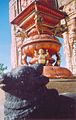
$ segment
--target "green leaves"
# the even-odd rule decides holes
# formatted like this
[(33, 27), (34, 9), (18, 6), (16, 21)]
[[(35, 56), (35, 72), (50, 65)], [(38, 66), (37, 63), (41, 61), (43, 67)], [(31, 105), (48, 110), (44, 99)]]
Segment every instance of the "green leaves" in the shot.
[(4, 72), (7, 68), (8, 67), (3, 65), (5, 64), (0, 63), (0, 74), (4, 73)]

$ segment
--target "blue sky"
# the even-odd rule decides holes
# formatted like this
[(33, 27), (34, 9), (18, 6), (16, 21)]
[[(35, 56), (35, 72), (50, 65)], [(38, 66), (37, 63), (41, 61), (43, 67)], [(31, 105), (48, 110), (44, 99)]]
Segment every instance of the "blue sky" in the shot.
[(3, 0), (5, 1), (2, 0), (0, 4), (0, 63), (4, 63), (6, 67), (7, 65), (9, 69), (10, 67), (10, 52), (11, 44), (10, 31), (9, 16), (9, 0)]
[[(10, 68), (10, 63), (11, 59), (10, 61), (11, 49), (11, 35), (10, 30), (9, 15), (9, 0), (3, 0), (5, 1), (2, 0), (0, 4), (0, 17), (1, 15), (0, 20), (0, 63), (4, 63), (6, 67), (7, 66), (9, 70)], [(61, 65), (61, 66), (65, 66), (65, 62), (63, 52), (63, 48), (61, 48), (61, 57), (62, 55), (61, 62), (62, 60)], [(63, 44), (63, 40), (61, 39), (60, 40)]]

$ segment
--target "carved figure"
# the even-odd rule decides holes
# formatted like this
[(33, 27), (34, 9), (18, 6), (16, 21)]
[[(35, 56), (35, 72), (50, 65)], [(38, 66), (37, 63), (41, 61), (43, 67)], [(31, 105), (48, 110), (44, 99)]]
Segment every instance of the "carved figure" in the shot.
[(49, 78), (46, 77), (42, 75), (43, 69), (43, 65), (41, 64), (35, 64), (37, 65), (27, 66), (21, 66), (14, 69), (10, 72), (2, 75), (2, 79), (0, 76), (0, 86), (5, 92), (5, 102), (4, 111), (5, 109), (4, 116), (4, 120), (19, 120), (40, 119), (44, 119), (59, 118), (57, 119), (66, 118), (75, 118), (75, 101), (74, 97), (69, 97), (61, 95), (58, 95), (58, 94), (57, 90), (53, 89), (49, 90), (50, 89), (47, 89), (45, 85), (49, 82)]
[(49, 63), (49, 53), (47, 49), (45, 54), (45, 51), (43, 49), (39, 49), (38, 53), (37, 51), (35, 51), (33, 59), (30, 61), (30, 64), (39, 63), (39, 64), (43, 64), (44, 65)]
[(61, 37), (63, 33), (67, 31), (68, 29), (66, 24), (62, 25), (57, 25), (57, 26), (53, 28), (54, 36), (60, 36)]
[(21, 37), (23, 39), (28, 37), (27, 33), (24, 31), (20, 29), (18, 29), (16, 33), (15, 32), (16, 37)]
[(34, 54), (34, 56), (30, 62), (28, 63), (31, 64), (37, 64), (38, 62), (38, 53), (35, 49)]
[(35, 26), (38, 33), (39, 35), (41, 30), (42, 33), (43, 31), (43, 29), (41, 25), (43, 20), (43, 19), (37, 12), (34, 19), (35, 21)]
[(46, 58), (47, 54), (45, 54), (43, 49), (40, 49), (38, 53), (39, 53), (38, 59), (38, 63), (40, 63), (45, 64), (46, 62)]
[(22, 55), (22, 63), (23, 65), (28, 64), (26, 58), (27, 60), (27, 56), (25, 55), (26, 54)]
[(40, 63), (46, 65), (52, 65), (53, 61), (54, 62), (56, 61), (54, 59), (50, 57), (50, 55), (48, 51), (48, 49), (46, 49), (46, 53), (43, 49), (40, 49), (39, 52), (38, 59), (38, 63)]

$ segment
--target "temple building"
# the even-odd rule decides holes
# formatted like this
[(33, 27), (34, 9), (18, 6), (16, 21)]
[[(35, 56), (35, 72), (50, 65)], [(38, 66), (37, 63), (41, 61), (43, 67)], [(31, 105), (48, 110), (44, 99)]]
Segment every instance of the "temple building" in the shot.
[[(56, 55), (58, 59), (59, 56), (58, 53), (60, 49), (61, 45), (57, 39), (53, 37), (53, 40), (50, 45), (49, 40), (49, 36), (54, 36), (63, 37), (64, 41), (64, 51), (66, 62), (67, 67), (75, 76), (76, 74), (76, 0), (54, 0), (10, 0), (9, 5), (9, 14), (11, 26), (11, 37), (12, 41), (11, 48), (11, 62), (12, 68), (14, 68), (19, 65), (23, 64), (27, 64), (27, 61), (23, 59), (28, 59), (26, 55), (26, 53), (29, 57), (34, 56), (34, 52), (38, 54), (39, 50), (38, 46), (35, 47), (35, 44), (33, 44), (33, 47), (31, 47), (32, 40), (30, 43), (29, 42), (31, 38), (32, 35), (33, 39), (33, 41), (36, 42), (38, 41), (34, 41), (34, 39), (38, 39), (38, 35), (46, 34), (47, 35), (46, 37), (48, 40), (48, 44), (49, 44), (46, 50), (47, 51), (46, 54), (49, 52), (51, 55), (51, 59), (49, 58), (51, 62), (49, 63), (53, 64), (54, 61), (52, 57), (54, 55)], [(41, 40), (45, 39), (45, 36), (41, 36)], [(44, 51), (42, 52), (45, 52), (45, 47), (43, 44), (44, 48), (43, 46)], [(34, 63), (33, 59), (32, 60), (30, 63)], [(29, 47), (27, 47), (27, 45), (28, 43), (29, 45)], [(36, 50), (38, 51), (34, 51), (33, 48)], [(59, 62), (60, 61), (56, 61), (54, 64), (57, 62)], [(53, 47), (51, 48), (51, 50), (49, 46)], [(36, 37), (36, 38), (34, 37), (35, 35)], [(48, 59), (47, 62), (48, 64)], [(48, 32), (48, 36), (47, 34)], [(47, 50), (48, 48), (48, 52)], [(45, 41), (46, 43), (46, 40)]]
[(63, 8), (61, 9), (67, 13), (66, 22), (67, 28), (68, 28), (66, 32), (63, 33), (64, 43), (64, 51), (66, 59), (67, 67), (68, 68), (71, 70), (74, 75), (76, 75), (76, 0), (68, 0), (64, 1), (66, 0), (61, 1), (63, 0), (58, 0), (59, 2), (60, 8)]

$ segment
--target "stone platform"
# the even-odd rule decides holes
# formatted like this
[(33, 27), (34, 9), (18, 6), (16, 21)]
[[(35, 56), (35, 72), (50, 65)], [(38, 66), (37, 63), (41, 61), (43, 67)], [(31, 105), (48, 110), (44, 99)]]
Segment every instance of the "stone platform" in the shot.
[(59, 93), (63, 93), (70, 92), (68, 93), (72, 92), (70, 93), (76, 93), (76, 78), (74, 79), (50, 79), (48, 85), (47, 83), (47, 87), (50, 89), (53, 88), (58, 90)]

